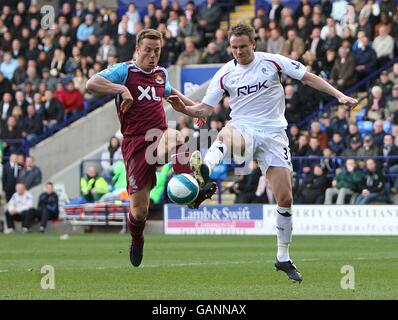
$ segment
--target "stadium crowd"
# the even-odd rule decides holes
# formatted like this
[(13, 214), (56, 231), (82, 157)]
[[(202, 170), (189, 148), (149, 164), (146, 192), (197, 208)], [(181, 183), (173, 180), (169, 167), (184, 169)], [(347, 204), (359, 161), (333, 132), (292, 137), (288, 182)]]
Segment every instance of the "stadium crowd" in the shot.
[[(34, 143), (41, 133), (51, 130), (66, 119), (78, 114), (85, 106), (97, 98), (85, 90), (87, 79), (97, 72), (116, 63), (131, 60), (135, 49), (135, 35), (144, 28), (154, 28), (162, 32), (164, 36), (160, 65), (164, 66), (206, 63), (223, 63), (233, 58), (228, 43), (225, 30), (220, 28), (221, 20), (227, 20), (226, 11), (216, 0), (205, 0), (200, 6), (189, 0), (183, 7), (178, 1), (163, 0), (148, 4), (146, 8), (139, 8), (132, 2), (119, 20), (117, 12), (98, 6), (95, 1), (62, 1), (52, 26), (47, 28), (41, 24), (42, 15), (37, 5), (28, 1), (3, 1), (0, 14), (0, 134), (2, 155), (11, 161), (18, 149), (18, 144), (12, 143), (14, 139), (22, 139)], [(357, 93), (364, 97), (361, 103), (363, 108), (358, 113), (340, 106), (327, 110), (303, 125), (302, 120), (330, 99), (299, 82), (285, 77), (280, 78), (286, 93), (286, 117), (289, 123), (289, 134), (292, 157), (308, 157), (305, 161), (293, 161), (295, 172), (293, 181), (297, 203), (331, 203), (337, 195), (337, 203), (345, 201), (350, 194), (358, 195), (354, 200), (361, 204), (370, 201), (387, 201), (386, 188), (394, 193), (398, 191), (398, 179), (381, 179), (387, 173), (398, 174), (398, 160), (335, 160), (334, 156), (375, 156), (398, 155), (398, 62), (389, 69), (384, 71), (371, 84), (369, 92), (361, 86)], [(302, 0), (297, 8), (284, 7), (279, 0), (273, 0), (271, 4), (264, 1), (258, 8), (251, 22), (257, 33), (257, 50), (281, 54), (302, 62), (311, 71), (325, 78), (341, 90), (345, 90), (374, 72), (398, 54), (398, 10), (393, 0), (322, 1)], [(253, 176), (246, 177), (229, 190), (237, 193), (237, 201), (273, 201), (268, 185), (258, 173), (258, 165), (252, 164)], [(207, 123), (208, 128), (220, 130), (229, 119), (229, 97), (225, 96)], [(110, 165), (103, 164), (102, 177), (112, 189), (116, 181), (114, 174), (117, 160)], [(187, 136), (194, 134), (197, 129), (184, 115), (178, 118), (178, 128)], [(245, 190), (250, 185), (266, 198), (247, 199), (239, 190)], [(106, 150), (112, 159), (120, 156), (116, 140)], [(88, 195), (90, 201), (98, 197), (87, 194), (90, 178), (82, 183), (82, 195)], [(7, 202), (15, 191), (8, 191)], [(4, 164), (3, 175), (3, 189), (5, 172)], [(100, 173), (90, 172), (94, 177)], [(367, 185), (371, 179), (373, 186)]]

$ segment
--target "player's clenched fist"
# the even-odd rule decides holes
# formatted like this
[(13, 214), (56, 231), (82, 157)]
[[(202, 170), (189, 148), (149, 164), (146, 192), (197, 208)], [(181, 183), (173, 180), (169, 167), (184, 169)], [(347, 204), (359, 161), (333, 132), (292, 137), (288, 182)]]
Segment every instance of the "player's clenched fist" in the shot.
[(122, 112), (124, 113), (128, 111), (129, 109), (133, 104), (134, 100), (129, 90), (126, 88), (127, 89), (123, 91), (121, 95), (122, 99), (122, 102), (120, 107)]
[(185, 113), (184, 112), (186, 108), (186, 107), (183, 101), (176, 95), (170, 95), (167, 99), (167, 100), (177, 112)]

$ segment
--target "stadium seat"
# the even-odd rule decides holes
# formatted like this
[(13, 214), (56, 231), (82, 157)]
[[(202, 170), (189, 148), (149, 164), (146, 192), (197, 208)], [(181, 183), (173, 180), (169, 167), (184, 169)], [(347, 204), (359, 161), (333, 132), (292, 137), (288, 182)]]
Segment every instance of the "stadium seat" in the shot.
[(391, 121), (385, 120), (383, 123), (383, 128), (386, 133), (391, 134), (392, 129), (392, 125)]
[(363, 109), (359, 110), (355, 116), (356, 120), (356, 122), (358, 122), (362, 121), (366, 114), (366, 108), (361, 108)]
[(371, 121), (359, 121), (358, 123), (357, 121), (358, 128), (360, 133), (363, 135), (371, 133), (373, 130), (373, 122)]

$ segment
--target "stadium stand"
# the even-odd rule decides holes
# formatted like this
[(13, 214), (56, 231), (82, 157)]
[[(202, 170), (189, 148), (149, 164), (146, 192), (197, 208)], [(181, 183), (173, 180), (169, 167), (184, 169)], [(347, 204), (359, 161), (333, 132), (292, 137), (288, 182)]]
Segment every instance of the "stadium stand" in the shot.
[[(289, 122), (290, 146), (297, 175), (298, 190), (306, 180), (306, 176), (314, 167), (314, 151), (309, 148), (312, 124), (317, 122), (320, 126), (318, 160), (325, 174), (332, 179), (343, 165), (345, 152), (350, 152), (350, 156), (388, 156), (398, 145), (398, 19), (397, 0), (370, 1), (335, 1), (293, 0), (289, 1), (271, 0), (223, 1), (219, 0), (171, 1), (138, 1), (134, 4), (129, 1), (56, 1), (54, 22), (50, 27), (43, 25), (43, 14), (40, 10), (41, 2), (1, 0), (0, 5), (0, 146), (3, 168), (12, 153), (29, 155), (30, 148), (100, 107), (113, 97), (97, 98), (85, 89), (86, 80), (97, 72), (118, 62), (132, 59), (135, 47), (135, 34), (143, 28), (152, 27), (162, 32), (165, 40), (159, 65), (166, 67), (191, 63), (223, 63), (232, 58), (226, 37), (228, 27), (239, 22), (252, 23), (257, 33), (257, 50), (283, 54), (300, 61), (311, 71), (323, 77), (347, 93), (359, 98), (360, 104), (351, 110), (342, 111), (337, 102), (289, 78), (280, 78), (286, 93), (286, 116)], [(232, 203), (236, 196), (229, 192), (237, 182), (231, 174), (231, 166), (218, 177), (221, 192), (215, 202)], [(207, 128), (220, 129), (229, 119), (228, 97), (225, 97), (207, 122)], [(398, 182), (391, 160), (376, 159), (387, 178), (386, 189), (391, 196), (397, 193)], [(193, 137), (197, 131), (191, 120), (181, 116), (179, 124), (186, 135)], [(369, 134), (377, 147), (371, 153), (365, 139)], [(358, 141), (356, 149), (351, 148), (351, 138), (355, 136)], [(114, 188), (108, 171), (106, 181)], [(272, 201), (272, 197), (262, 197), (260, 201)], [(386, 135), (392, 138), (392, 144), (385, 142)], [(361, 170), (366, 170), (363, 161), (359, 165)], [(334, 166), (328, 169), (330, 159)]]

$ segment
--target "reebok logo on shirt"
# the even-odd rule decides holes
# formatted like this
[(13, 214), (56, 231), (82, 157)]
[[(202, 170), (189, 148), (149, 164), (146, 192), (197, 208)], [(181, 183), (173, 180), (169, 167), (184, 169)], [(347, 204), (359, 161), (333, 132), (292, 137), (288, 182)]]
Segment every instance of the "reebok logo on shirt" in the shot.
[(262, 89), (263, 88), (268, 88), (268, 86), (266, 86), (267, 81), (266, 79), (263, 83), (259, 82), (258, 84), (250, 86), (249, 85), (238, 87), (237, 94), (238, 92), (238, 97), (242, 95), (246, 95), (254, 93)]

